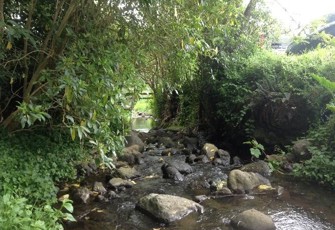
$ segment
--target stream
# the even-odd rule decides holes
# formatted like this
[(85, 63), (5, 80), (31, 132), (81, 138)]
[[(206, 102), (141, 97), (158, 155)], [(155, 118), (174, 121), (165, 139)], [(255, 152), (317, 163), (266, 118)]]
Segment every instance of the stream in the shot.
[[(193, 213), (182, 219), (171, 224), (164, 224), (143, 213), (136, 209), (136, 204), (140, 198), (150, 193), (159, 193), (179, 196), (193, 200), (196, 195), (209, 195), (209, 189), (204, 184), (211, 178), (226, 178), (229, 172), (223, 166), (215, 166), (209, 163), (199, 163), (192, 165), (193, 173), (186, 175), (184, 181), (176, 181), (162, 178), (161, 168), (162, 162), (180, 161), (185, 162), (186, 156), (181, 154), (170, 156), (153, 155), (145, 155), (143, 164), (134, 166), (142, 176), (134, 180), (132, 188), (128, 188), (119, 193), (119, 198), (114, 198), (107, 202), (92, 201), (87, 204), (75, 204), (75, 210), (74, 215), (78, 221), (64, 226), (68, 230), (82, 229), (97, 230), (104, 229), (108, 230), (121, 229), (127, 230), (136, 229), (145, 230), (150, 229), (161, 230), (165, 229), (196, 230), (227, 230), (232, 229), (229, 222), (233, 216), (245, 210), (253, 208), (271, 216), (278, 230), (330, 230), (335, 229), (335, 197), (332, 192), (321, 187), (316, 184), (306, 183), (287, 175), (279, 174), (272, 175), (270, 180), (273, 187), (283, 186), (284, 191), (281, 195), (275, 194), (254, 194), (226, 197), (215, 197), (201, 202), (205, 209), (204, 214)], [(86, 184), (92, 184), (96, 181), (105, 181), (105, 174), (98, 174), (87, 178)], [(145, 130), (149, 121), (133, 123), (133, 129)], [(135, 124), (141, 124), (139, 128)]]

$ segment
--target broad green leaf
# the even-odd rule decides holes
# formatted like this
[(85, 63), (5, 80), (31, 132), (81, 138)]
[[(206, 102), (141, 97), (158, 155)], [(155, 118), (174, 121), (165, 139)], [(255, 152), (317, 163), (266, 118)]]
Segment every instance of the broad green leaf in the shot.
[(261, 154), (261, 151), (258, 149), (254, 148), (250, 148), (250, 151), (251, 155), (257, 158), (259, 158)]
[(72, 204), (69, 202), (65, 202), (64, 201), (63, 206), (68, 212), (72, 213), (74, 209)]
[(68, 213), (64, 213), (64, 217), (63, 218), (68, 221), (76, 222), (76, 220), (73, 216), (72, 214)]

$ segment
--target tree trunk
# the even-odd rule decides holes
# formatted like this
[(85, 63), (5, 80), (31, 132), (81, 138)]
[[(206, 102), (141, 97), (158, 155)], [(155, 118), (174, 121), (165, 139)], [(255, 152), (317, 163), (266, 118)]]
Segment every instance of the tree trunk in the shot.
[[(3, 22), (4, 22), (4, 0), (0, 0), (0, 23)], [(0, 43), (2, 43), (3, 33), (3, 28), (0, 28)]]
[(258, 0), (250, 0), (250, 1), (247, 6), (244, 12), (244, 21), (242, 25), (243, 25), (242, 27), (242, 31), (248, 31), (248, 26), (250, 18), (251, 18), (254, 11), (258, 2), (260, 1)]
[(252, 13), (255, 9), (256, 5), (258, 1), (259, 0), (250, 0), (250, 1), (246, 8), (244, 12), (244, 16), (247, 20), (251, 17)]

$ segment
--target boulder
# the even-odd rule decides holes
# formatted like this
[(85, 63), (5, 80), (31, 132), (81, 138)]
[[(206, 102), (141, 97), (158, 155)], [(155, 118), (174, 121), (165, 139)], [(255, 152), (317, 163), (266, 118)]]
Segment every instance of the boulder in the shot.
[(178, 149), (172, 148), (168, 148), (163, 150), (162, 149), (161, 155), (164, 156), (170, 156), (175, 155), (180, 153)]
[(121, 167), (117, 169), (117, 173), (119, 174), (121, 178), (128, 179), (132, 179), (140, 176), (140, 175), (135, 168), (127, 167)]
[(233, 159), (233, 165), (236, 167), (242, 166), (242, 164), (240, 158), (238, 156), (234, 156)]
[(175, 144), (171, 138), (169, 137), (160, 137), (158, 141), (161, 146), (165, 146), (167, 148), (171, 148), (175, 146)]
[(186, 157), (185, 162), (189, 164), (194, 164), (197, 157), (195, 154), (190, 154)]
[(133, 186), (133, 183), (127, 180), (125, 180), (121, 178), (114, 178), (110, 179), (108, 183), (109, 183), (110, 186), (112, 186), (112, 188), (117, 188), (122, 186), (123, 187), (129, 188)]
[(84, 187), (78, 187), (80, 188), (76, 189), (73, 195), (73, 200), (76, 202), (82, 203), (86, 204), (90, 197), (90, 190), (88, 188)]
[(123, 149), (120, 156), (119, 155), (119, 159), (120, 161), (124, 161), (126, 162), (130, 165), (140, 164), (143, 163), (143, 156), (140, 152), (140, 146), (136, 144), (137, 145), (134, 145), (127, 147)]
[(243, 212), (232, 218), (231, 223), (234, 229), (239, 230), (275, 230), (276, 228), (273, 221), (271, 217), (260, 212), (254, 209), (250, 209)]
[(221, 190), (215, 191), (212, 193), (214, 196), (220, 196), (231, 195), (232, 193), (230, 189), (226, 187), (223, 187)]
[(144, 143), (140, 138), (138, 135), (138, 133), (134, 131), (132, 131), (131, 134), (125, 137), (126, 139), (126, 147), (129, 147), (133, 145), (138, 145), (139, 147), (139, 151), (142, 152), (143, 152), (144, 148)]
[(191, 213), (195, 211), (199, 211), (203, 214), (204, 209), (201, 205), (191, 200), (184, 198), (176, 196), (163, 194), (158, 194), (152, 193), (148, 195), (141, 198), (138, 203), (137, 207), (145, 211), (161, 221), (168, 223), (181, 219)]
[(209, 158), (205, 155), (201, 155), (197, 156), (197, 158), (195, 160), (195, 162), (207, 163), (210, 162)]
[(193, 168), (187, 163), (179, 161), (174, 161), (168, 164), (173, 167), (174, 167), (182, 174), (189, 174), (193, 172)]
[(269, 177), (271, 174), (271, 170), (267, 162), (263, 161), (264, 160), (261, 160), (254, 162), (244, 165), (240, 170), (247, 172), (251, 172), (258, 173), (265, 177)]
[(213, 160), (215, 156), (215, 154), (218, 150), (218, 149), (215, 145), (208, 143), (206, 143), (203, 147), (201, 151), (201, 153), (207, 156), (209, 158), (207, 159)]
[(116, 192), (111, 190), (111, 192), (110, 190), (107, 194), (108, 199), (120, 198), (120, 197)]
[(271, 185), (268, 179), (257, 173), (247, 172), (242, 171), (237, 169), (234, 169), (236, 170), (232, 170), (229, 174), (228, 181), (228, 186), (233, 192), (238, 193), (248, 193), (253, 189), (259, 186), (260, 185)]
[(188, 149), (192, 151), (193, 150), (198, 148), (198, 139), (194, 137), (187, 137), (186, 135), (182, 141), (182, 143), (186, 149)]
[(98, 194), (104, 195), (107, 191), (105, 187), (104, 187), (102, 182), (95, 182), (93, 187), (93, 191), (100, 193)]
[(86, 163), (81, 163), (81, 164), (76, 166), (77, 170), (78, 176), (91, 176), (91, 175), (96, 173), (96, 169), (97, 169), (96, 165), (93, 165), (92, 163), (84, 162)]
[(182, 181), (184, 180), (184, 176), (179, 172), (177, 168), (168, 164), (163, 164), (161, 168), (163, 173), (163, 178), (170, 179), (172, 179), (176, 181)]
[(229, 166), (230, 164), (230, 156), (229, 152), (225, 151), (226, 150), (219, 149), (219, 150), (215, 152), (215, 157), (216, 163), (224, 166)]

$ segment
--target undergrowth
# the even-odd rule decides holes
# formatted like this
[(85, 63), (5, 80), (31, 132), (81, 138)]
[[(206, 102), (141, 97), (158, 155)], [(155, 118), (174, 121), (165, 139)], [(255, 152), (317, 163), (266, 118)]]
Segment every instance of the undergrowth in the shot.
[[(58, 133), (53, 133), (51, 136), (44, 132), (24, 133), (20, 133), (13, 135), (9, 135), (1, 131), (0, 148), (0, 215), (0, 229), (63, 229), (59, 221), (64, 215), (60, 210), (52, 207), (57, 201), (56, 196), (58, 189), (54, 184), (69, 179), (74, 179), (76, 175), (75, 165), (77, 161), (83, 160), (86, 154), (78, 143), (71, 142)], [(71, 204), (69, 203), (65, 206), (71, 210)]]

